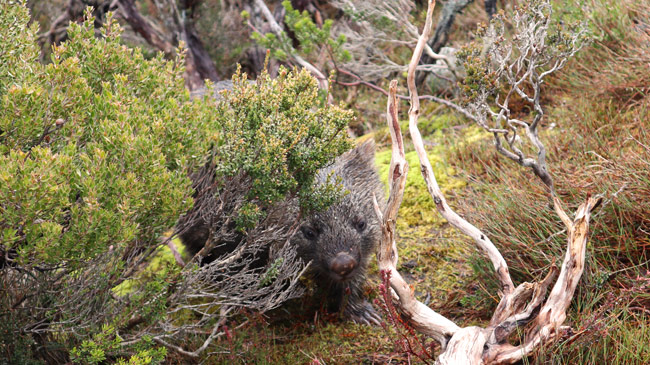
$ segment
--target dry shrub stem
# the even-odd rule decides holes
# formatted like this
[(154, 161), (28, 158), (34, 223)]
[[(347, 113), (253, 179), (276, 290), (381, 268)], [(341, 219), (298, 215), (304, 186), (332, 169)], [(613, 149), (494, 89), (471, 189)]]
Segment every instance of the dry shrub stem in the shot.
[[(409, 131), (421, 164), (421, 172), (438, 211), (452, 225), (473, 239), (492, 262), (501, 285), (501, 300), (494, 313), (491, 322), (486, 328), (476, 327), (461, 328), (417, 300), (411, 287), (397, 271), (398, 252), (395, 237), (395, 222), (402, 199), (408, 168), (405, 158), (403, 140), (397, 117), (396, 80), (390, 84), (387, 112), (387, 121), (391, 136), (393, 152), (389, 172), (390, 196), (385, 210), (381, 212), (376, 204), (376, 211), (382, 222), (382, 240), (377, 254), (380, 272), (390, 272), (390, 284), (400, 310), (415, 329), (437, 340), (443, 348), (436, 364), (485, 364), (514, 363), (558, 337), (562, 332), (567, 310), (584, 269), (586, 244), (588, 239), (590, 213), (601, 201), (601, 197), (590, 197), (577, 209), (574, 219), (568, 217), (554, 191), (545, 163), (545, 148), (535, 133), (542, 113), (538, 112), (530, 124), (510, 118), (506, 101), (497, 104), (503, 109), (493, 117), (506, 119), (510, 126), (509, 130), (494, 130), (497, 142), (500, 134), (507, 136), (516, 126), (525, 128), (528, 136), (538, 149), (538, 161), (521, 158), (522, 154), (515, 152), (516, 159), (497, 144), (497, 149), (508, 157), (517, 161), (523, 166), (530, 167), (549, 189), (556, 213), (567, 228), (568, 244), (564, 260), (557, 279), (548, 298), (543, 300), (557, 273), (557, 268), (553, 267), (544, 280), (534, 283), (523, 283), (515, 288), (510, 276), (506, 262), (496, 247), (485, 234), (455, 213), (448, 205), (435, 179), (417, 124), (420, 111), (415, 81), (415, 72), (426, 41), (430, 37), (433, 11), (435, 0), (429, 0), (425, 25), (408, 68), (407, 84), (410, 94)], [(508, 80), (514, 82), (509, 94), (516, 93), (535, 104), (535, 108), (541, 110), (539, 103), (539, 88), (531, 98), (518, 87), (522, 80), (513, 78)], [(508, 336), (517, 329), (525, 331), (525, 337), (519, 345), (508, 344)], [(534, 67), (525, 72), (527, 79), (542, 79), (549, 71), (537, 75)], [(550, 70), (557, 70), (565, 61), (556, 61)], [(478, 120), (479, 124), (486, 128), (485, 120)], [(519, 63), (524, 65), (524, 60), (520, 58)]]

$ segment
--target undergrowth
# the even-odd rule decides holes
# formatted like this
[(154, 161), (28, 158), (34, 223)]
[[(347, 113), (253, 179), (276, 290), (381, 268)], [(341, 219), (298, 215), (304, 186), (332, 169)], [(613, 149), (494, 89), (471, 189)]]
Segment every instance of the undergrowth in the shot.
[[(590, 16), (595, 40), (545, 87), (546, 115), (541, 136), (548, 149), (549, 166), (566, 209), (571, 212), (588, 194), (605, 194), (605, 203), (594, 215), (585, 271), (575, 295), (566, 324), (572, 327), (559, 341), (541, 349), (525, 363), (550, 364), (566, 363), (587, 364), (650, 364), (650, 254), (650, 150), (649, 135), (650, 35), (648, 21), (643, 15), (650, 13), (650, 5), (627, 0), (620, 2), (591, 2)], [(491, 138), (460, 119), (441, 113), (435, 104), (426, 102), (423, 106), (422, 130), (436, 175), (452, 205), (469, 220), (487, 233), (505, 256), (515, 283), (538, 280), (545, 275), (552, 264), (559, 264), (566, 249), (566, 231), (552, 209), (546, 192), (531, 173), (498, 155), (491, 143)], [(498, 302), (498, 287), (491, 264), (468, 241), (453, 230), (438, 216), (424, 186), (415, 157), (408, 155), (410, 171), (398, 225), (399, 270), (411, 283), (419, 299), (460, 325), (485, 324)], [(376, 328), (340, 322), (318, 306), (318, 296), (300, 299), (264, 316), (244, 314), (248, 319), (241, 327), (231, 329), (219, 343), (220, 352), (213, 352), (207, 360), (265, 363), (404, 363), (414, 360), (396, 339), (399, 335), (394, 327)], [(375, 158), (384, 182), (390, 157), (387, 132), (382, 126), (384, 98), (371, 92), (346, 90), (348, 103), (357, 107), (362, 115), (355, 130), (376, 129), (372, 136), (382, 147)], [(373, 261), (369, 271), (370, 286), (379, 288), (379, 273)], [(560, 6), (559, 16), (575, 17), (581, 9)], [(370, 289), (370, 298), (381, 295)]]
[[(571, 211), (589, 194), (605, 194), (605, 202), (594, 215), (585, 271), (575, 295), (566, 324), (573, 328), (557, 342), (541, 349), (528, 362), (540, 364), (650, 364), (650, 128), (650, 19), (650, 3), (627, 1), (590, 1), (589, 15), (595, 40), (546, 85), (544, 98), (548, 101), (541, 137), (548, 149), (549, 166), (567, 211)], [(547, 193), (531, 173), (498, 155), (489, 137), (455, 117), (439, 113), (438, 105), (424, 102), (421, 127), (438, 180), (454, 208), (490, 236), (505, 257), (515, 284), (543, 278), (551, 265), (560, 263), (566, 248), (566, 231), (549, 204)], [(438, 216), (419, 172), (416, 156), (409, 152), (410, 173), (397, 228), (400, 272), (411, 282), (419, 299), (460, 325), (485, 324), (498, 302), (498, 286), (491, 264)], [(205, 363), (405, 363), (412, 359), (395, 340), (398, 332), (390, 326), (383, 328), (343, 323), (320, 307), (317, 295), (296, 300), (265, 315), (242, 312), (243, 321), (227, 324), (225, 333), (201, 360)], [(384, 149), (378, 152), (376, 161), (385, 182), (390, 158), (385, 127), (383, 112), (385, 96), (361, 89), (340, 90), (337, 85), (334, 91), (360, 114), (353, 129), (358, 132), (376, 129), (373, 136)], [(557, 2), (557, 15), (568, 17), (581, 16), (583, 9)], [(379, 287), (379, 273), (373, 259), (369, 287)], [(188, 359), (170, 351), (164, 362), (184, 364)], [(370, 298), (380, 295), (369, 288)], [(153, 265), (169, 259), (169, 253)], [(187, 342), (200, 341), (188, 335)]]
[[(645, 364), (650, 362), (650, 332), (648, 328), (650, 265), (650, 146), (650, 102), (648, 86), (650, 82), (650, 34), (647, 21), (650, 5), (629, 1), (613, 4), (594, 4), (590, 14), (595, 38), (590, 47), (582, 51), (546, 89), (552, 104), (547, 107), (548, 115), (542, 137), (547, 146), (549, 163), (559, 194), (571, 211), (588, 194), (605, 194), (605, 203), (594, 216), (585, 271), (573, 301), (568, 323), (574, 330), (551, 347), (540, 349), (532, 361), (536, 363)], [(537, 280), (545, 274), (551, 264), (560, 262), (566, 245), (566, 236), (562, 224), (553, 212), (545, 192), (533, 175), (500, 157), (489, 143), (483, 142), (459, 150), (456, 155), (457, 167), (465, 173), (469, 183), (463, 194), (465, 214), (493, 239), (509, 264), (514, 282)], [(484, 295), (495, 293), (496, 285), (490, 265), (477, 254), (473, 260), (475, 271), (487, 285)], [(480, 307), (476, 310), (491, 313), (491, 308)]]

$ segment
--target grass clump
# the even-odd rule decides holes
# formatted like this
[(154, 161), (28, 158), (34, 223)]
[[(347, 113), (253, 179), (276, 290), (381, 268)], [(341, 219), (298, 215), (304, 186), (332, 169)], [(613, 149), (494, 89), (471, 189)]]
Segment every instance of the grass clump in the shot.
[[(650, 224), (650, 149), (647, 143), (650, 124), (647, 77), (650, 73), (650, 58), (647, 51), (650, 35), (637, 26), (649, 9), (647, 5), (626, 1), (611, 6), (603, 2), (595, 3), (589, 16), (593, 20), (594, 40), (545, 88), (550, 102), (541, 137), (548, 149), (548, 162), (558, 193), (572, 210), (588, 194), (605, 194), (605, 203), (594, 216), (585, 272), (571, 308), (569, 324), (577, 330), (550, 348), (541, 349), (535, 362), (540, 363), (575, 363), (646, 364), (650, 351), (646, 309), (650, 304), (646, 286), (650, 273), (648, 235)], [(466, 174), (470, 187), (463, 192), (463, 200), (470, 205), (463, 208), (470, 221), (474, 222), (490, 236), (505, 257), (515, 282), (538, 280), (548, 271), (548, 267), (562, 258), (566, 247), (566, 235), (563, 226), (552, 210), (545, 191), (532, 174), (501, 158), (489, 143), (478, 143), (456, 153), (456, 166)], [(472, 260), (481, 282), (487, 283), (485, 294), (497, 292), (490, 264), (478, 257)]]

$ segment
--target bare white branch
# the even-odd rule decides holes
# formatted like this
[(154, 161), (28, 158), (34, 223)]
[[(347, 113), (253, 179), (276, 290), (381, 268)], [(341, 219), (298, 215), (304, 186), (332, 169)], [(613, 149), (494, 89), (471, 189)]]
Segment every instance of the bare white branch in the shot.
[(429, 8), (424, 30), (413, 53), (408, 69), (407, 82), (410, 96), (409, 125), (409, 132), (420, 161), (422, 174), (427, 186), (429, 193), (432, 197), (440, 214), (452, 225), (471, 237), (491, 260), (501, 284), (501, 288), (504, 294), (510, 293), (514, 287), (505, 261), (490, 239), (477, 228), (455, 213), (449, 206), (438, 185), (420, 133), (417, 124), (420, 112), (419, 99), (415, 81), (415, 72), (427, 40), (430, 36), (432, 20), (428, 13), (433, 11), (434, 2), (429, 2)]
[[(510, 88), (502, 102), (497, 98), (498, 112), (491, 112), (487, 106), (489, 92), (479, 91), (475, 96), (475, 103), (464, 109), (482, 127), (495, 135), (496, 150), (526, 167), (531, 167), (550, 189), (556, 212), (567, 228), (568, 248), (559, 275), (547, 299), (543, 300), (559, 270), (554, 266), (542, 281), (535, 283), (523, 283), (515, 288), (508, 272), (508, 266), (494, 244), (482, 232), (459, 216), (449, 207), (437, 183), (417, 125), (419, 113), (419, 99), (415, 83), (415, 71), (431, 29), (431, 14), (436, 1), (430, 0), (425, 25), (408, 68), (407, 82), (410, 95), (409, 128), (414, 147), (418, 155), (424, 180), (440, 214), (452, 225), (472, 238), (492, 262), (501, 284), (501, 299), (487, 328), (475, 327), (461, 328), (416, 300), (410, 287), (396, 270), (398, 256), (395, 238), (395, 223), (405, 184), (408, 167), (404, 155), (403, 141), (397, 117), (396, 80), (390, 83), (387, 117), (392, 143), (392, 158), (389, 172), (390, 196), (384, 213), (376, 212), (383, 219), (381, 244), (377, 254), (380, 270), (390, 272), (390, 285), (397, 297), (399, 308), (417, 330), (434, 338), (441, 343), (443, 349), (436, 364), (492, 364), (515, 363), (532, 352), (536, 348), (558, 337), (562, 330), (567, 311), (584, 268), (590, 213), (601, 201), (601, 197), (589, 198), (579, 207), (572, 221), (564, 211), (552, 187), (552, 181), (546, 170), (545, 148), (536, 134), (540, 116), (527, 121), (512, 117), (508, 108), (509, 98), (514, 94), (534, 104), (535, 112), (542, 113), (539, 94), (541, 81), (539, 67), (550, 64), (555, 68), (565, 62), (554, 62), (545, 54), (534, 55), (543, 49), (549, 22), (549, 2), (542, 0), (528, 12), (536, 16), (527, 18), (520, 13), (515, 23), (526, 32), (527, 39), (520, 39), (515, 45), (520, 56), (510, 63), (511, 49), (507, 46), (497, 45), (505, 50), (494, 57), (501, 62), (500, 71)], [(524, 129), (526, 136), (538, 150), (537, 159), (525, 156), (518, 145), (519, 129)], [(521, 344), (516, 347), (508, 343), (508, 336), (518, 329), (526, 334)], [(487, 119), (488, 114), (502, 126), (491, 126)], [(532, 81), (532, 94), (520, 85)]]
[[(336, 25), (335, 32), (346, 36), (345, 48), (352, 56), (352, 60), (341, 65), (346, 69), (351, 71), (365, 80), (376, 80), (385, 78), (397, 73), (401, 73), (407, 70), (405, 66), (397, 61), (392, 54), (395, 48), (402, 47), (414, 48), (420, 36), (417, 26), (414, 24), (412, 15), (415, 5), (413, 1), (401, 0), (392, 1), (374, 0), (335, 0), (330, 3), (340, 9), (348, 16)], [(418, 70), (439, 75), (449, 74), (454, 78), (451, 83), (454, 84), (457, 76), (455, 63), (450, 57), (434, 52), (429, 45), (425, 45), (425, 53), (434, 60), (442, 60), (439, 64), (419, 65)]]
[(437, 339), (444, 347), (447, 341), (459, 327), (434, 311), (416, 299), (412, 290), (397, 270), (398, 254), (395, 239), (395, 224), (399, 207), (401, 203), (406, 182), (408, 167), (405, 157), (403, 140), (398, 119), (398, 104), (396, 95), (397, 81), (393, 80), (390, 84), (389, 91), (389, 99), (387, 107), (387, 120), (391, 136), (393, 150), (389, 172), (390, 194), (384, 213), (378, 212), (378, 216), (382, 219), (382, 239), (377, 252), (378, 264), (380, 271), (390, 273), (390, 285), (399, 300), (399, 307), (408, 318), (413, 326), (420, 331)]

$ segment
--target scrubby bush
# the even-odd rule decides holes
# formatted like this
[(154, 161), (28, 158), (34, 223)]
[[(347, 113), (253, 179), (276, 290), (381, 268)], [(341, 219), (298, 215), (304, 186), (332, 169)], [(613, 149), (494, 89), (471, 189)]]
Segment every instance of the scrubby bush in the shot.
[[(350, 53), (342, 48), (346, 38), (342, 34), (335, 39), (332, 33), (334, 22), (330, 19), (325, 20), (321, 27), (315, 24), (310, 15), (306, 10), (301, 12), (293, 7), (290, 1), (284, 0), (281, 5), (286, 13), (284, 23), (288, 29), (295, 37), (299, 47), (294, 47), (292, 40), (288, 34), (284, 32), (278, 35), (271, 33), (267, 33), (263, 35), (257, 32), (252, 33), (252, 38), (259, 44), (265, 48), (272, 50), (272, 56), (283, 61), (285, 61), (295, 55), (310, 58), (315, 54), (327, 50), (334, 59), (340, 60), (349, 61), (350, 57)], [(246, 19), (250, 16), (247, 12), (242, 12), (242, 17)]]
[[(264, 218), (263, 209), (299, 192), (313, 191), (313, 173), (349, 146), (341, 131), (351, 116), (338, 108), (314, 106), (315, 82), (303, 74), (285, 73), (282, 80), (274, 81), (265, 76), (254, 87), (241, 85), (235, 92), (257, 95), (262, 99), (273, 100), (269, 95), (279, 95), (290, 114), (277, 114), (275, 131), (266, 136), (254, 116), (268, 115), (270, 106), (255, 113), (236, 113), (216, 108), (210, 99), (192, 101), (184, 86), (182, 60), (166, 61), (160, 56), (147, 60), (140, 51), (120, 45), (120, 26), (109, 17), (97, 38), (90, 19), (80, 25), (70, 24), (68, 41), (54, 48), (49, 65), (39, 64), (35, 26), (28, 26), (29, 14), (23, 2), (0, 0), (0, 204), (0, 357), (22, 364), (32, 358), (47, 362), (69, 361), (72, 348), (73, 360), (83, 362), (101, 361), (134, 355), (130, 361), (148, 363), (164, 356), (158, 335), (170, 340), (165, 324), (194, 316), (191, 310), (179, 314), (177, 307), (192, 290), (203, 285), (195, 277), (201, 270), (189, 264), (186, 268), (164, 261), (158, 271), (146, 273), (146, 262), (160, 252), (161, 237), (193, 203), (189, 174), (211, 158), (226, 169), (217, 173), (232, 174), (242, 162), (255, 168), (248, 173), (250, 185), (243, 197), (246, 208), (263, 213), (246, 215), (246, 223), (237, 228), (244, 234)], [(277, 136), (293, 134), (290, 129), (304, 121), (301, 108), (311, 108), (321, 129), (302, 131), (307, 144), (295, 145)], [(266, 153), (254, 159), (247, 153), (254, 144)], [(241, 126), (237, 141), (225, 127), (235, 128), (236, 122)], [(323, 200), (304, 198), (305, 206), (316, 206)], [(292, 151), (299, 151), (299, 158), (289, 161)], [(208, 319), (196, 326), (214, 325)], [(241, 107), (253, 111), (259, 104)], [(299, 163), (301, 168), (291, 167), (290, 163)], [(305, 106), (303, 96), (312, 104)]]
[[(650, 120), (648, 113), (650, 102), (647, 89), (650, 66), (650, 54), (646, 51), (650, 35), (639, 26), (650, 9), (648, 4), (631, 1), (618, 2), (615, 6), (600, 0), (587, 10), (561, 6), (555, 17), (581, 20), (588, 18), (593, 31), (591, 43), (563, 70), (545, 86), (548, 102), (541, 138), (549, 141), (549, 159), (560, 197), (572, 206), (588, 193), (605, 195), (604, 203), (595, 215), (592, 235), (587, 250), (587, 262), (569, 317), (577, 330), (551, 347), (540, 351), (534, 363), (572, 363), (645, 364), (650, 358), (647, 308), (650, 304), (648, 273), (650, 269), (647, 232), (650, 224), (650, 150), (647, 145)], [(513, 165), (500, 162), (498, 155), (487, 153), (494, 148), (488, 139), (458, 152), (459, 168), (467, 173), (471, 188), (463, 192), (470, 204), (466, 209), (469, 216), (478, 223), (495, 242), (510, 265), (510, 271), (516, 281), (533, 280), (541, 274), (535, 268), (548, 266), (565, 251), (564, 228), (550, 212), (542, 190), (535, 188), (535, 180), (528, 174), (515, 174)], [(478, 259), (475, 267), (483, 282), (493, 277), (485, 260)], [(528, 117), (530, 110), (522, 109), (518, 112), (522, 119)], [(487, 297), (484, 302), (496, 307), (496, 302)], [(482, 309), (476, 312), (482, 314), (490, 311)], [(476, 298), (485, 296), (478, 290)]]

